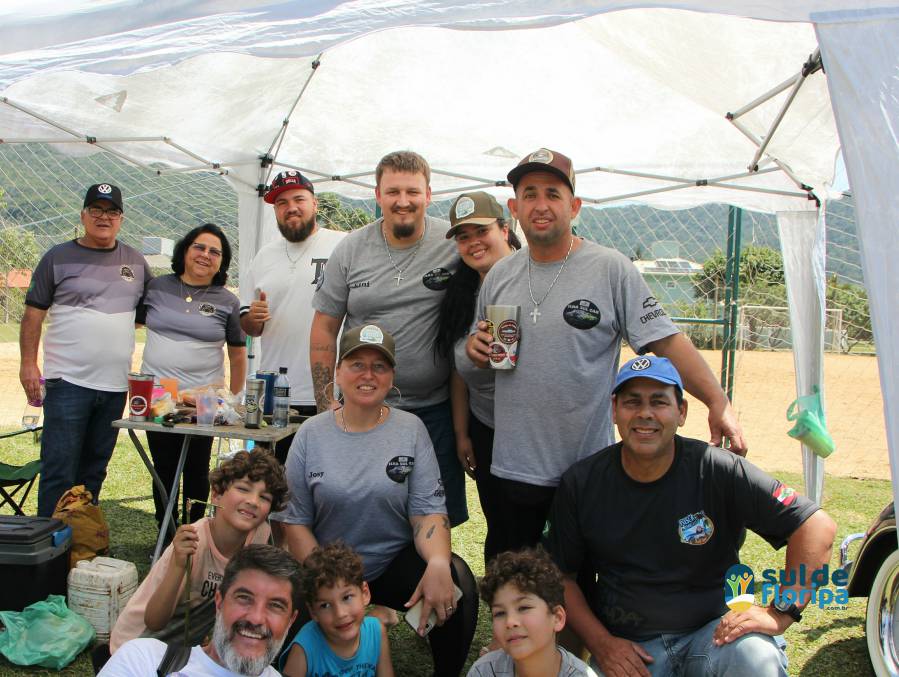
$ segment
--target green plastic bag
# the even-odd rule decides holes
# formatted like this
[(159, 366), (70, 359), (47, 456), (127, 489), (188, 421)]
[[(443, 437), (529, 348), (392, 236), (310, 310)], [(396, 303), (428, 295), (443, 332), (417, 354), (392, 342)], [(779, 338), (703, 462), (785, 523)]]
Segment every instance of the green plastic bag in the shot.
[(47, 599), (30, 605), (20, 612), (0, 611), (0, 618), (6, 629), (0, 632), (0, 652), (12, 663), (24, 666), (36, 665), (56, 670), (60, 670), (74, 660), (95, 637), (95, 629), (82, 617), (68, 608), (62, 595), (50, 595)]
[[(800, 441), (822, 459), (827, 457), (835, 450), (835, 444), (827, 429), (818, 386), (813, 386), (811, 395), (803, 396), (796, 399), (789, 407), (786, 414), (788, 420), (796, 422), (793, 428), (787, 434)], [(796, 412), (797, 406), (801, 410)]]

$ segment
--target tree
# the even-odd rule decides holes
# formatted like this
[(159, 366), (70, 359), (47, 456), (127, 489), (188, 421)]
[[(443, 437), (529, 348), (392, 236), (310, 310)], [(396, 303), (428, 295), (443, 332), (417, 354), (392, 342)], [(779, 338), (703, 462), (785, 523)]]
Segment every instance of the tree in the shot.
[(8, 322), (12, 319), (17, 322), (22, 316), (24, 304), (25, 289), (7, 286), (11, 271), (18, 270), (32, 271), (38, 262), (40, 254), (36, 239), (31, 232), (20, 228), (10, 227), (0, 228), (0, 307), (2, 307), (4, 322)]
[[(770, 248), (751, 245), (742, 250), (739, 271), (739, 301), (741, 305), (786, 305), (786, 292), (783, 262), (780, 252)], [(722, 301), (725, 296), (725, 282), (726, 260), (723, 253), (719, 250), (703, 264), (703, 272), (695, 274), (693, 280), (696, 297), (701, 299)]]
[(864, 287), (848, 283), (841, 283), (835, 273), (828, 277), (826, 291), (826, 302), (828, 308), (839, 308), (843, 310), (843, 324), (850, 342), (849, 351), (853, 345), (860, 342), (872, 342), (873, 336), (867, 293)]
[(318, 196), (318, 207), (317, 220), (320, 226), (336, 230), (354, 230), (365, 225), (373, 220), (372, 215), (362, 209), (352, 207), (343, 203), (335, 193), (323, 193)]

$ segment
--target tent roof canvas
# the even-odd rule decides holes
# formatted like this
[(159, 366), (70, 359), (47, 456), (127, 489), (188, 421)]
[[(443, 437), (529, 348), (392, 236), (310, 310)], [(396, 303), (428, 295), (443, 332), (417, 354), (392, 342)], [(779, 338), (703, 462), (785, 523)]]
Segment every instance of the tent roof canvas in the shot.
[[(571, 154), (579, 171), (579, 194), (598, 203), (626, 196), (660, 207), (678, 208), (719, 201), (764, 211), (809, 208), (801, 183), (828, 198), (839, 144), (823, 72), (813, 73), (804, 83), (765, 151), (758, 174), (745, 176), (758, 146), (725, 117), (799, 72), (817, 44), (810, 18), (837, 16), (847, 2), (795, 2), (789, 8), (759, 9), (755, 3), (666, 2), (671, 9), (618, 9), (629, 5), (614, 2), (516, 3), (388, 2), (152, 3), (156, 10), (135, 2), (67, 3), (65, 11), (49, 3), (11, 3), (17, 10), (0, 29), (4, 66), (0, 80), (0, 139), (97, 139), (101, 147), (143, 164), (169, 169), (220, 168), (247, 191), (259, 184), (259, 157), (271, 153), (282, 166), (305, 169), (322, 188), (353, 196), (370, 197), (375, 164), (384, 153), (407, 147), (424, 154), (435, 170), (433, 189), (438, 195), (476, 186), (508, 194), (500, 184), (517, 158), (543, 145)], [(788, 94), (784, 92), (739, 119), (756, 139), (764, 137)], [(696, 186), (696, 182), (730, 176), (737, 188)], [(66, 143), (67, 152), (85, 152)]]

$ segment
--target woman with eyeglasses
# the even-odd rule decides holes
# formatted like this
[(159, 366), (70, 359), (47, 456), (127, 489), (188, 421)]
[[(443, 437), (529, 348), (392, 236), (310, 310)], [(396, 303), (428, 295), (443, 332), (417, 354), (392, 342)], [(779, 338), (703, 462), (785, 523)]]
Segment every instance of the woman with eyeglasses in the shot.
[[(340, 342), (334, 382), (342, 395), (342, 406), (313, 416), (301, 426), (291, 446), (285, 466), (290, 496), (286, 509), (270, 518), (281, 523), (288, 550), (301, 564), (317, 546), (341, 540), (361, 555), (371, 603), (403, 611), (424, 599), (417, 629), (422, 636), (431, 611), (435, 612), (437, 625), (428, 635), (434, 662), (434, 675), (458, 675), (464, 665), (474, 633), (478, 611), (475, 579), (465, 561), (451, 552), (450, 527), (437, 459), (426, 427), (416, 415), (385, 405), (385, 398), (393, 386), (395, 365), (394, 338), (380, 327), (372, 324), (345, 330)], [(463, 592), (457, 601), (454, 584)]]
[[(216, 225), (208, 223), (193, 229), (175, 245), (171, 266), (174, 273), (154, 278), (148, 286), (143, 305), (138, 308), (137, 321), (146, 325), (147, 332), (142, 371), (160, 377), (177, 379), (179, 391), (210, 384), (224, 384), (225, 371), (223, 346), (227, 346), (230, 371), (230, 392), (237, 393), (243, 389), (247, 370), (246, 337), (240, 327), (238, 298), (224, 286), (232, 256), (231, 247), (223, 231)], [(186, 497), (206, 502), (209, 491), (208, 477), (212, 438), (193, 437), (183, 472), (183, 486)], [(147, 440), (155, 469), (165, 487), (172, 486), (184, 436), (166, 433), (147, 432)], [(154, 483), (153, 491), (157, 522), (161, 524), (166, 506)], [(205, 505), (196, 503), (192, 508), (190, 518), (192, 522), (203, 516)]]

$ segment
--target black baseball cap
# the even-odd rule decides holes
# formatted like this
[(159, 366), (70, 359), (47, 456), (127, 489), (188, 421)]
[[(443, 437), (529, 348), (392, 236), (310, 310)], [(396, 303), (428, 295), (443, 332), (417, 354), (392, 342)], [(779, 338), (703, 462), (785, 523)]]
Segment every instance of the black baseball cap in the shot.
[(90, 186), (87, 191), (84, 199), (83, 208), (86, 208), (93, 203), (99, 200), (107, 200), (120, 210), (124, 211), (121, 192), (119, 188), (109, 183), (102, 183)]

